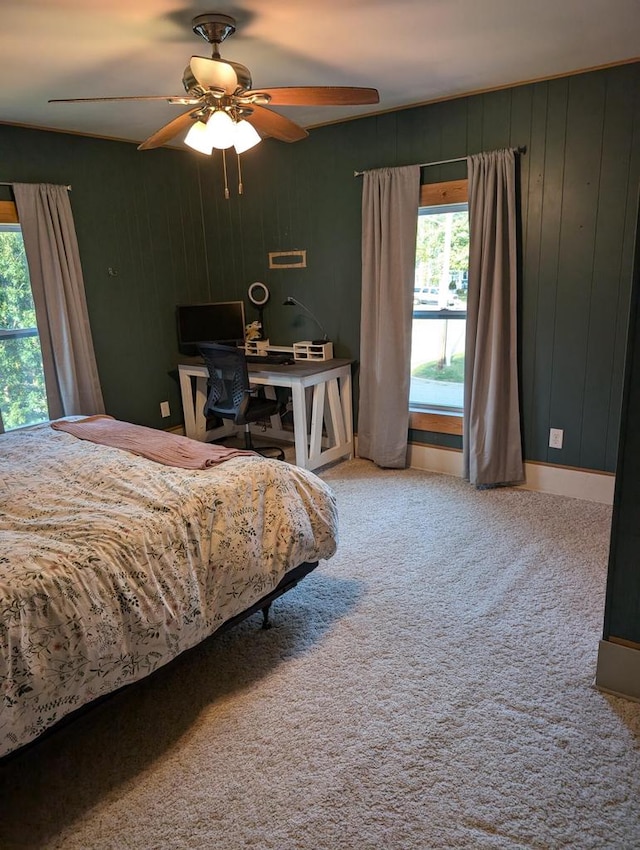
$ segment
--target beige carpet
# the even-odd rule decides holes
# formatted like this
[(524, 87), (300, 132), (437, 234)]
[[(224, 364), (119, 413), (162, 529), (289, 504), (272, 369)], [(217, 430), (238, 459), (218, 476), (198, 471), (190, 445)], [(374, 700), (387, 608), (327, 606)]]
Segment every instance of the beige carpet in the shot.
[(323, 472), (337, 493), (341, 522), (340, 551), (274, 607), (275, 628), (261, 632), (258, 617), (186, 654), (152, 678), (104, 703), (52, 737), (0, 766), (0, 849), (24, 848), (174, 850), (205, 848), (272, 850), (418, 850), (460, 848), (601, 848), (627, 850), (640, 847), (640, 705), (601, 694), (593, 685), (598, 640), (601, 636), (610, 510), (601, 505), (511, 489), (477, 492), (456, 478), (409, 471), (380, 471), (366, 461), (350, 461)]

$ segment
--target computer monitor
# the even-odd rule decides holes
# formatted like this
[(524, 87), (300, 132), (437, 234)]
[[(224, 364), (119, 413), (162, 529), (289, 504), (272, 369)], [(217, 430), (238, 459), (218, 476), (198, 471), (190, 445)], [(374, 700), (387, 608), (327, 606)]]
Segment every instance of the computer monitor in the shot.
[(186, 353), (197, 353), (197, 344), (203, 342), (213, 342), (232, 345), (243, 345), (245, 338), (245, 317), (243, 301), (229, 301), (208, 303), (177, 305), (177, 316), (178, 338), (180, 348)]

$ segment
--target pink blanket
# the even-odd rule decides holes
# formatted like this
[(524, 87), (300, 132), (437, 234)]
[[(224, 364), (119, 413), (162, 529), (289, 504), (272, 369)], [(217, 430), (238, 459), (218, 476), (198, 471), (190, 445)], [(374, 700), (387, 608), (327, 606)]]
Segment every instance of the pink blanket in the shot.
[(117, 420), (108, 415), (94, 415), (81, 420), (58, 420), (51, 423), (52, 428), (67, 432), (81, 439), (108, 446), (125, 450), (165, 465), (189, 469), (206, 469), (234, 457), (243, 456), (255, 456), (256, 452), (209, 444), (151, 428)]

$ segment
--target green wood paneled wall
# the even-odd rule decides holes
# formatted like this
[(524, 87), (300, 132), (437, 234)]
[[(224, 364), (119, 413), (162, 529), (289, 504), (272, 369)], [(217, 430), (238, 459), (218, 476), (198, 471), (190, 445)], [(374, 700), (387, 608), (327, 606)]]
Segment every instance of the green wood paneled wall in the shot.
[[(0, 125), (0, 180), (70, 183), (100, 373), (108, 409), (115, 416), (158, 427), (182, 421), (176, 374), (175, 304), (186, 301), (243, 298), (251, 281), (266, 281), (273, 294), (264, 318), (270, 340), (283, 345), (318, 333), (315, 325), (294, 309), (280, 306), (287, 294), (300, 298), (325, 324), (339, 356), (359, 357), (361, 184), (353, 170), (454, 158), (499, 147), (526, 145), (527, 153), (520, 157), (521, 265), (521, 389), (525, 458), (597, 470), (615, 470), (630, 288), (636, 191), (640, 177), (640, 63), (315, 128), (307, 140), (291, 145), (268, 141), (243, 156), (244, 195), (238, 197), (235, 156), (227, 157), (231, 199), (224, 199), (220, 154), (212, 160), (187, 151), (159, 150), (141, 153), (132, 145)], [(268, 251), (306, 249), (308, 268), (268, 270)], [(422, 169), (425, 183), (464, 176), (464, 163)], [(554, 451), (547, 446), (549, 427), (564, 428), (564, 449)], [(171, 402), (172, 419), (160, 419), (159, 402)], [(412, 439), (429, 441), (430, 435), (412, 432)]]

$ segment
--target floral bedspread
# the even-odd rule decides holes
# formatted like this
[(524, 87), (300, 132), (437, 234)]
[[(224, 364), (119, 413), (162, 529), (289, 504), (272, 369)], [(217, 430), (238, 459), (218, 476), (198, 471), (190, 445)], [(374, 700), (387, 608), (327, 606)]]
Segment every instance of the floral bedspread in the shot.
[(31, 740), (66, 714), (97, 697), (143, 677), (199, 641), (274, 588), (287, 571), (302, 562), (330, 558), (335, 552), (338, 528), (335, 501), (329, 488), (314, 474), (282, 462), (255, 457), (233, 458), (211, 469), (192, 471), (163, 466), (129, 453), (80, 440), (47, 424), (0, 436), (0, 757)]

